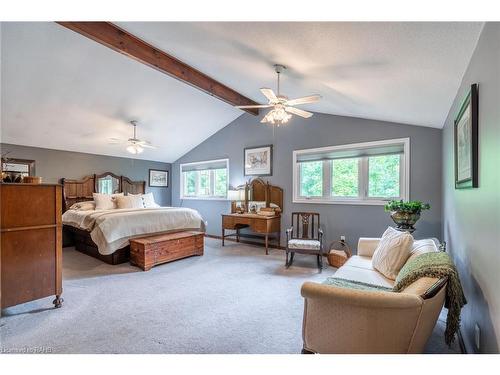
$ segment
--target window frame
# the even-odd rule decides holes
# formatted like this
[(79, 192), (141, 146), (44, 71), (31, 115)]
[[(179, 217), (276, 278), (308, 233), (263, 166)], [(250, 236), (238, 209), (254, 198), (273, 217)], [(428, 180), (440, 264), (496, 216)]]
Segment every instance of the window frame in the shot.
[[(408, 200), (410, 196), (410, 138), (392, 139), (340, 145), (317, 148), (297, 150), (293, 150), (293, 171), (292, 175), (293, 193), (293, 203), (332, 204), (369, 205), (384, 205), (392, 199), (399, 199)], [(396, 144), (403, 144), (403, 154), (399, 157), (401, 158), (399, 171), (400, 173), (400, 197), (390, 198), (368, 197), (369, 171), (369, 156), (360, 157), (358, 168), (358, 185), (359, 193), (358, 197), (335, 197), (331, 195), (331, 160), (323, 160), (323, 196), (319, 197), (308, 197), (300, 196), (300, 164), (297, 160), (298, 156), (302, 154), (329, 152), (336, 151), (389, 146)]]
[[(229, 187), (229, 159), (225, 158), (226, 159), (215, 159), (196, 162), (182, 163), (179, 165), (180, 181), (180, 200), (200, 200), (223, 201), (228, 201), (227, 194)], [(226, 166), (226, 196), (205, 195), (184, 195), (185, 178), (185, 174), (182, 170), (183, 166), (191, 165), (195, 165), (200, 166), (204, 164), (216, 163), (214, 162), (225, 162)], [(209, 190), (215, 193), (215, 169), (211, 169), (213, 170), (209, 170)], [(195, 188), (196, 194), (198, 194), (198, 189), (200, 182), (200, 175), (198, 172), (195, 184)]]

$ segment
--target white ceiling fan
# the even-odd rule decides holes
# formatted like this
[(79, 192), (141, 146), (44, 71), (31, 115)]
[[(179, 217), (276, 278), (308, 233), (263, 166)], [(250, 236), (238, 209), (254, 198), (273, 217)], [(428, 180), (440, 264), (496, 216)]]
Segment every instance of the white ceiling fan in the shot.
[(126, 150), (132, 154), (139, 154), (143, 152), (144, 148), (148, 148), (155, 149), (156, 147), (152, 145), (149, 141), (137, 139), (136, 132), (137, 121), (135, 120), (130, 121), (133, 127), (133, 138), (130, 138), (126, 141), (115, 138), (110, 138), (110, 144), (127, 144)]
[(304, 104), (313, 103), (318, 101), (321, 99), (321, 95), (317, 94), (289, 100), (287, 96), (280, 94), (280, 75), (286, 67), (280, 64), (276, 64), (274, 65), (277, 75), (277, 94), (275, 94), (273, 90), (269, 88), (261, 88), (260, 90), (265, 97), (269, 100), (268, 104), (258, 105), (237, 106), (237, 108), (243, 109), (246, 108), (272, 108), (261, 121), (261, 123), (268, 123), (280, 125), (286, 123), (291, 118), (293, 114), (306, 118), (310, 118), (313, 114), (313, 113), (294, 107), (294, 106)]

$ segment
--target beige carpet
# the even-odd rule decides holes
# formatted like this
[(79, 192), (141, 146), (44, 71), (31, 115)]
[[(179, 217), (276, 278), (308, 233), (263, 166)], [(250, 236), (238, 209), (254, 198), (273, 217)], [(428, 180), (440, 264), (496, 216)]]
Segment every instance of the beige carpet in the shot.
[[(332, 267), (325, 268), (322, 274), (318, 273), (315, 257), (297, 255), (294, 266), (287, 270), (284, 267), (284, 253), (280, 250), (274, 250), (266, 257), (263, 248), (229, 242), (222, 248), (219, 240), (207, 239), (204, 257), (194, 257), (155, 267), (147, 273), (127, 264), (112, 267), (67, 247), (64, 251), (63, 263), (64, 295), (65, 302), (61, 309), (51, 309), (51, 297), (4, 310), (0, 323), (1, 352), (21, 352), (32, 349), (55, 353), (300, 353), (302, 345), (301, 332), (303, 301), (300, 295), (300, 285), (306, 280), (321, 281), (336, 271)], [(427, 348), (428, 353), (459, 353), (457, 344), (450, 350), (445, 346), (443, 338), (444, 322), (439, 322)]]

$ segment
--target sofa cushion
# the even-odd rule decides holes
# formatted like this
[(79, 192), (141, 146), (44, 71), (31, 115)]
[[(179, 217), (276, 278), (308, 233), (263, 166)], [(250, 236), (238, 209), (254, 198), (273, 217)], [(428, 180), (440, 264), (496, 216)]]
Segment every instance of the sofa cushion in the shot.
[(380, 286), (393, 288), (394, 284), (394, 281), (387, 278), (379, 272), (375, 270), (362, 268), (345, 264), (333, 275), (337, 278), (340, 278), (357, 281)]
[(315, 250), (319, 250), (321, 245), (320, 241), (316, 240), (296, 239), (292, 239), (288, 241), (288, 247), (291, 249), (296, 249)]
[(362, 269), (375, 270), (373, 267), (372, 263), (372, 259), (371, 257), (361, 256), (354, 255), (349, 258), (344, 265), (347, 266), (362, 268)]
[(386, 277), (390, 279), (395, 280), (399, 272), (409, 258), (413, 243), (413, 239), (412, 235), (406, 232), (400, 232), (389, 226), (384, 233), (373, 255), (372, 262), (373, 267), (380, 272)]

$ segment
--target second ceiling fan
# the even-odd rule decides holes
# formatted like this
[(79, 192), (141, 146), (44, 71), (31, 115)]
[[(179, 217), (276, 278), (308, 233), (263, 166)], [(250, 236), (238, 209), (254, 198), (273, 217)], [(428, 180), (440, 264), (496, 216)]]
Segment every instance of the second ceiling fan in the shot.
[(261, 123), (268, 123), (280, 125), (288, 122), (288, 121), (292, 116), (292, 114), (307, 118), (311, 117), (313, 113), (293, 107), (297, 105), (313, 103), (318, 101), (321, 99), (321, 95), (317, 94), (289, 100), (288, 97), (280, 93), (280, 75), (286, 67), (279, 64), (274, 65), (277, 76), (277, 95), (271, 88), (261, 88), (260, 90), (265, 97), (269, 100), (268, 104), (258, 105), (235, 106), (240, 109), (249, 108), (272, 108), (272, 110), (267, 113), (261, 121)]

